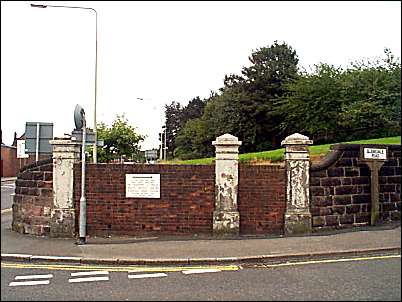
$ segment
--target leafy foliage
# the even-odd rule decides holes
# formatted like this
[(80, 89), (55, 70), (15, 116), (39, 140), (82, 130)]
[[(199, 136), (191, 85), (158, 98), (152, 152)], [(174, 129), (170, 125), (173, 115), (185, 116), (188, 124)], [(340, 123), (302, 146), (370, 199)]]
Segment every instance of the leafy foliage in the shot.
[(346, 69), (323, 63), (316, 64), (311, 72), (298, 70), (298, 55), (288, 44), (275, 42), (271, 45), (256, 50), (249, 56), (250, 66), (242, 68), (240, 75), (232, 74), (224, 76), (224, 85), (217, 94), (212, 92), (209, 98), (203, 101), (194, 98), (185, 108), (174, 102), (170, 108), (166, 107), (166, 115), (170, 124), (168, 128), (169, 149), (172, 156), (184, 159), (208, 156), (213, 156), (214, 151), (211, 142), (224, 133), (229, 133), (236, 136), (243, 142), (240, 148), (241, 153), (275, 149), (286, 136), (298, 132), (308, 136), (317, 143), (322, 143), (400, 135), (401, 117), (400, 75), (401, 65), (388, 48), (384, 50), (385, 57), (371, 60), (353, 62)]
[[(173, 102), (169, 105), (165, 105), (165, 112), (167, 129), (166, 132), (166, 143), (171, 157), (175, 154), (173, 153), (177, 146), (176, 137), (187, 121), (191, 120), (196, 119), (202, 116), (206, 102), (206, 101), (201, 100), (198, 96), (189, 101), (189, 102), (184, 108), (177, 102)], [(182, 154), (182, 151), (178, 150), (178, 154)]]
[(141, 155), (139, 143), (144, 140), (144, 136), (136, 132), (135, 128), (129, 125), (127, 120), (124, 115), (117, 115), (111, 127), (109, 127), (103, 122), (97, 125), (97, 135), (99, 140), (104, 140), (104, 146), (101, 148), (97, 148), (98, 154), (98, 162), (108, 162), (125, 157), (137, 161), (141, 160)]
[(281, 100), (278, 110), (286, 113), (281, 123), (281, 130), (286, 133), (297, 132), (302, 132), (317, 142), (329, 142), (339, 140), (357, 139), (397, 135), (400, 131), (400, 66), (386, 49), (386, 58), (382, 60), (352, 63), (350, 67), (345, 70), (324, 64), (316, 65), (313, 74), (301, 73), (298, 79), (286, 86), (288, 91)]

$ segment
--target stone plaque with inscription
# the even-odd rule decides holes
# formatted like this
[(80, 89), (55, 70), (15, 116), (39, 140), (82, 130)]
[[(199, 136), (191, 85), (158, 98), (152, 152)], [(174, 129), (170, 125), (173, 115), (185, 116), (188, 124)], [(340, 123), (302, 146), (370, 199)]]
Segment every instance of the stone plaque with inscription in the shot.
[(160, 198), (160, 174), (126, 174), (126, 197), (135, 198)]

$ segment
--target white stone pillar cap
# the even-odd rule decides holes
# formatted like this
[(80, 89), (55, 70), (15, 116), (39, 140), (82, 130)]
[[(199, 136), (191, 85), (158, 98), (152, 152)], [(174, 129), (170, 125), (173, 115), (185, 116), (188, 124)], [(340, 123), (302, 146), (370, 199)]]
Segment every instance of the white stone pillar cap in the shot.
[(309, 139), (309, 137), (303, 135), (298, 133), (295, 133), (291, 135), (285, 138), (286, 139), (281, 142), (281, 145), (309, 145), (313, 144), (313, 141)]
[(222, 145), (231, 146), (239, 146), (243, 143), (237, 139), (239, 138), (227, 133), (216, 138), (216, 141), (213, 141), (212, 144), (218, 146)]
[(77, 140), (73, 137), (70, 137), (66, 136), (64, 137), (60, 137), (52, 139), (54, 140), (49, 140), (49, 144), (54, 145), (81, 145), (81, 143), (76, 141)]

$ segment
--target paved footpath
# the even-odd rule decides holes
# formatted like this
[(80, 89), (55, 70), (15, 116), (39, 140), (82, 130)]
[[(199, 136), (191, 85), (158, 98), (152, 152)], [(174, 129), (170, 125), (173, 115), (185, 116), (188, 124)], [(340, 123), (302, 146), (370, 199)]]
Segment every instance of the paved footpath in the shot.
[(140, 238), (130, 237), (94, 238), (90, 237), (85, 245), (75, 245), (76, 239), (58, 239), (19, 234), (11, 230), (11, 213), (2, 215), (1, 244), (1, 260), (50, 261), (115, 264), (156, 264), (197, 264), (238, 263), (262, 261), (271, 262), (339, 256), (361, 255), (369, 253), (400, 253), (401, 241), (401, 234), (400, 221), (389, 223), (379, 226), (369, 226), (352, 229), (318, 233), (304, 236), (276, 237), (248, 236), (241, 236), (229, 239), (219, 239), (212, 237), (144, 237)]

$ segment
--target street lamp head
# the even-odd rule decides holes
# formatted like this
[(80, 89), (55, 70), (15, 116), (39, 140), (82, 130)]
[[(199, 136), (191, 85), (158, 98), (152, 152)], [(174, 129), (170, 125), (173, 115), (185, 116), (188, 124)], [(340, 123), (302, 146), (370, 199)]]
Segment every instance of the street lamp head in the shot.
[(31, 5), (30, 3), (31, 7), (42, 8), (47, 8), (47, 5), (32, 4)]

